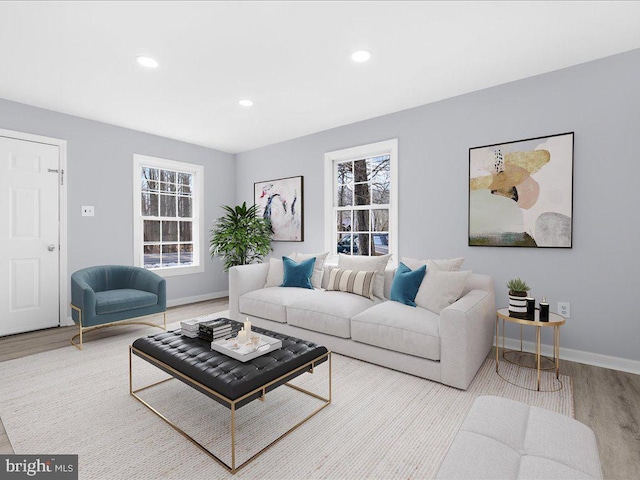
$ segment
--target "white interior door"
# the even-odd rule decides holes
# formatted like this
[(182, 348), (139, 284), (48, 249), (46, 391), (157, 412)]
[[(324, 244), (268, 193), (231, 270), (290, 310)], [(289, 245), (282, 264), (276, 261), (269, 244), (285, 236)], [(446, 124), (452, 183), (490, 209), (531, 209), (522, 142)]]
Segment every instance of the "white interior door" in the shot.
[(4, 137), (0, 138), (0, 336), (50, 327), (59, 326), (59, 167), (60, 159), (58, 146)]

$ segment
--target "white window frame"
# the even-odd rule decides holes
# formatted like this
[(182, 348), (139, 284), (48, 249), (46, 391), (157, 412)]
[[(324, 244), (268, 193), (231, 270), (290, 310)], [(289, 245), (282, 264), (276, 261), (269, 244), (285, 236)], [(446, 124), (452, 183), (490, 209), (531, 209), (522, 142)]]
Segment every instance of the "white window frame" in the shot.
[(192, 217), (193, 261), (192, 265), (155, 268), (149, 270), (163, 277), (200, 273), (204, 272), (204, 166), (183, 162), (138, 154), (133, 155), (133, 235), (134, 265), (144, 268), (143, 243), (143, 218), (141, 214), (141, 176), (143, 166), (189, 173), (194, 176), (194, 190), (192, 198)]
[(324, 157), (325, 217), (325, 249), (330, 252), (328, 262), (337, 263), (338, 256), (337, 251), (337, 211), (336, 164), (341, 162), (359, 160), (388, 154), (390, 158), (390, 176), (391, 174), (389, 209), (389, 251), (392, 255), (390, 264), (396, 265), (399, 259), (398, 253), (398, 138), (325, 153)]

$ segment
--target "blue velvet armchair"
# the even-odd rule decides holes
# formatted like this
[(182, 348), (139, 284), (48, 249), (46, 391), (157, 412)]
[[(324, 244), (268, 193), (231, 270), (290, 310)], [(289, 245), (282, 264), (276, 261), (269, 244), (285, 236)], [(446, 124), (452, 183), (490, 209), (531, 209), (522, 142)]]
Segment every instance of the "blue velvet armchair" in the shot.
[[(125, 323), (143, 324), (166, 329), (166, 283), (164, 279), (151, 271), (138, 267), (118, 265), (108, 265), (85, 268), (71, 275), (72, 317), (80, 331), (71, 340), (71, 344), (82, 350), (82, 333), (95, 329)], [(163, 313), (163, 326), (144, 321), (130, 321), (139, 318)], [(74, 342), (79, 336), (79, 343)]]

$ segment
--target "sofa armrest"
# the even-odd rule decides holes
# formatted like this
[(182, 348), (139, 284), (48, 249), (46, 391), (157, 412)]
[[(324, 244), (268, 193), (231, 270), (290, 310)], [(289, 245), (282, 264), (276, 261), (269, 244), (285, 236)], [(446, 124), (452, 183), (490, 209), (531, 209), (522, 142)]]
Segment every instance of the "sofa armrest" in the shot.
[(230, 318), (237, 320), (239, 317), (239, 297), (246, 293), (263, 288), (266, 282), (269, 267), (269, 263), (261, 263), (257, 264), (251, 264), (231, 267), (229, 270), (229, 306)]
[(493, 290), (485, 290), (473, 289), (453, 304), (441, 311), (440, 316), (441, 358), (441, 375), (443, 383), (462, 389), (467, 389), (477, 371), (483, 363), (493, 344), (493, 336), (496, 312), (495, 307), (495, 294)]

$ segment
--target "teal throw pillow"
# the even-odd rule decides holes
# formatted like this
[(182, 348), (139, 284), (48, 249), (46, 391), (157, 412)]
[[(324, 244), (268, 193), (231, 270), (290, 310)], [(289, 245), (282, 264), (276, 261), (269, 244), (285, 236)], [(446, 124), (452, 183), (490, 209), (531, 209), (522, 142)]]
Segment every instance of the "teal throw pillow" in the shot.
[(283, 255), (284, 276), (284, 280), (281, 286), (284, 287), (295, 287), (313, 289), (311, 282), (311, 277), (313, 273), (316, 257), (313, 257), (298, 263), (291, 259)]
[(392, 284), (390, 294), (390, 300), (396, 301), (416, 308), (415, 298), (426, 273), (426, 265), (423, 265), (419, 268), (413, 271), (403, 263), (401, 262), (395, 274)]

